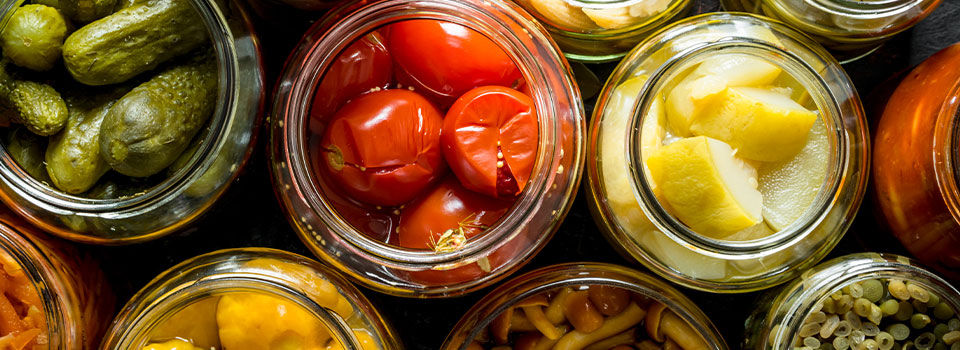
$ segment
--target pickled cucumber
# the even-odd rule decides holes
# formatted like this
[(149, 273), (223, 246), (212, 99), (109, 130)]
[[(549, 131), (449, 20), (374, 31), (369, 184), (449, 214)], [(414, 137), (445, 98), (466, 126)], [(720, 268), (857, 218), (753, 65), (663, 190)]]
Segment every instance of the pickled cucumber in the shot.
[(61, 55), (61, 49), (67, 34), (67, 23), (61, 14), (53, 7), (35, 4), (21, 6), (13, 13), (0, 35), (0, 47), (3, 51), (3, 55), (8, 58), (16, 65), (38, 71), (44, 71), (51, 70)]
[(66, 40), (63, 47), (64, 64), (75, 80), (88, 85), (106, 85), (125, 81), (143, 72), (154, 69), (160, 64), (178, 56), (188, 53), (207, 41), (207, 31), (197, 12), (187, 0), (152, 0), (135, 4), (85, 26), (70, 35)]
[(68, 115), (66, 104), (58, 92), (51, 86), (37, 82), (16, 80), (6, 73), (6, 62), (0, 62), (0, 102), (16, 112), (10, 115), (11, 122), (24, 125), (29, 130), (37, 135), (48, 136), (56, 133), (65, 125)]
[(100, 141), (100, 153), (113, 169), (122, 174), (135, 177), (145, 177), (163, 170), (178, 158), (195, 135), (202, 127), (212, 112), (216, 101), (217, 83), (217, 70), (212, 55), (208, 54), (189, 63), (166, 70), (126, 94), (112, 107), (101, 125)]
[(100, 155), (99, 136), (102, 122), (115, 101), (111, 100), (93, 108), (84, 108), (83, 103), (78, 101), (73, 101), (68, 105), (69, 113), (69, 119), (63, 131), (51, 137), (45, 155), (47, 172), (56, 188), (71, 194), (78, 194), (89, 190), (111, 168)]
[(36, 3), (43, 4), (55, 8), (78, 23), (88, 23), (106, 16), (114, 12), (117, 5), (118, 0), (35, 0)]
[(46, 139), (36, 135), (22, 127), (15, 127), (9, 131), (7, 135), (6, 150), (16, 162), (23, 169), (36, 180), (49, 183), (50, 181), (44, 165), (44, 150), (47, 145)]

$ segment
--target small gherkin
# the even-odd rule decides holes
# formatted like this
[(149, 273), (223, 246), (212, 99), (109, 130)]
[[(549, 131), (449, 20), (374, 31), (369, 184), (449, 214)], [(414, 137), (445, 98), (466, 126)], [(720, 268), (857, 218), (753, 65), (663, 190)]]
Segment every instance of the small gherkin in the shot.
[(0, 102), (17, 113), (10, 113), (11, 122), (24, 125), (30, 131), (38, 135), (47, 136), (53, 135), (63, 128), (68, 118), (68, 112), (66, 104), (60, 94), (52, 87), (46, 84), (30, 81), (16, 80), (7, 73), (6, 68), (7, 60), (0, 61)]

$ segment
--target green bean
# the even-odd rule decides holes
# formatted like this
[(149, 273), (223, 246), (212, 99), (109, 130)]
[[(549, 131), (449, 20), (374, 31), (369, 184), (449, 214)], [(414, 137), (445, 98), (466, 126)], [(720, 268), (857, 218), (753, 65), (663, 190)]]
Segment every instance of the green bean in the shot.
[(858, 329), (852, 331), (850, 337), (851, 343), (855, 344), (859, 344), (863, 342), (864, 341), (866, 337), (864, 333), (860, 330)]
[(941, 320), (945, 320), (951, 318), (954, 314), (954, 310), (946, 301), (942, 301), (935, 306), (933, 312), (934, 317)]
[(863, 286), (859, 283), (851, 283), (843, 288), (844, 292), (845, 292), (850, 295), (854, 298), (860, 298), (863, 296), (864, 290)]
[(895, 315), (899, 309), (899, 303), (894, 299), (889, 299), (884, 301), (880, 306), (882, 312), (884, 316), (888, 316)]
[(888, 284), (888, 289), (891, 295), (896, 298), (900, 300), (908, 300), (911, 296), (906, 286), (902, 281), (898, 280), (890, 280)]
[(947, 333), (942, 336), (941, 338), (945, 344), (950, 345), (960, 342), (960, 331), (955, 330)]
[(883, 315), (881, 308), (875, 304), (871, 303), (869, 306), (870, 310), (867, 319), (871, 322), (878, 324), (881, 322)]
[(802, 325), (797, 334), (801, 337), (808, 337), (813, 335), (819, 333), (820, 329), (821, 329), (821, 325), (817, 323), (807, 323)]
[(838, 315), (833, 314), (829, 316), (822, 326), (819, 333), (822, 338), (826, 339), (833, 335), (840, 323)]
[(934, 325), (934, 329), (933, 333), (937, 339), (941, 339), (944, 335), (950, 332), (946, 324), (940, 323), (935, 326)]
[(890, 350), (893, 346), (895, 342), (893, 337), (890, 333), (884, 332), (880, 332), (875, 338), (876, 341), (880, 350)]
[(955, 343), (951, 345), (950, 350), (960, 350), (960, 342), (955, 342)]
[(822, 342), (818, 350), (834, 350), (832, 343), (828, 342)]
[(851, 295), (844, 294), (835, 302), (836, 314), (845, 314), (853, 308), (854, 303), (854, 299)]
[(835, 302), (833, 298), (826, 298), (822, 304), (821, 309), (821, 310), (826, 313), (836, 313), (835, 308)]
[(819, 348), (821, 344), (821, 343), (818, 338), (812, 337), (807, 337), (803, 339), (803, 345), (808, 347), (811, 348)]
[(903, 344), (902, 350), (912, 350), (917, 349), (912, 341), (908, 341)]
[(926, 303), (916, 299), (912, 299), (914, 300), (911, 300), (911, 304), (913, 307), (915, 312), (920, 313), (926, 313), (928, 310)]
[(858, 298), (854, 303), (854, 311), (857, 315), (862, 317), (866, 317), (870, 315), (870, 306), (873, 305), (868, 299), (864, 298)]
[(897, 314), (893, 317), (899, 321), (908, 321), (913, 314), (914, 310), (912, 304), (906, 301), (901, 301), (899, 304), (899, 308)]
[(826, 319), (827, 318), (825, 313), (821, 311), (817, 311), (810, 314), (805, 321), (805, 323), (823, 323)]
[(855, 329), (860, 329), (862, 325), (862, 321), (859, 316), (857, 316), (853, 311), (849, 311), (845, 314), (844, 315), (844, 319), (849, 322), (852, 329), (857, 330)]
[(914, 344), (917, 348), (923, 350), (932, 348), (936, 340), (934, 334), (927, 332), (922, 334), (915, 339)]
[(908, 338), (910, 334), (910, 328), (905, 325), (901, 323), (896, 323), (887, 327), (887, 332), (893, 335), (894, 339), (898, 341), (904, 340)]
[(835, 350), (844, 350), (848, 349), (850, 344), (848, 338), (844, 336), (840, 336), (833, 339), (832, 344)]
[(866, 336), (871, 337), (878, 335), (880, 332), (880, 330), (876, 323), (870, 322), (865, 322), (862, 326), (862, 330)]
[(877, 302), (883, 297), (884, 291), (883, 284), (878, 280), (873, 279), (860, 282), (863, 290), (863, 297), (873, 303)]
[(931, 321), (930, 317), (924, 314), (918, 314), (913, 315), (910, 319), (911, 328), (912, 327), (915, 329), (921, 329), (927, 326)]
[(956, 318), (952, 318), (954, 319), (950, 319), (947, 323), (948, 327), (948, 329), (952, 331), (955, 330), (960, 330), (960, 319)]
[(846, 337), (851, 334), (853, 328), (848, 321), (844, 320), (843, 321), (839, 321), (837, 326), (833, 333), (838, 337)]
[(879, 346), (878, 342), (876, 340), (872, 339), (865, 339), (858, 347), (858, 349), (873, 350), (877, 350)]
[(948, 346), (941, 342), (938, 342), (934, 345), (933, 350), (948, 350)]
[(928, 307), (932, 308), (936, 306), (940, 303), (940, 298), (937, 294), (929, 293), (929, 299), (927, 303)]

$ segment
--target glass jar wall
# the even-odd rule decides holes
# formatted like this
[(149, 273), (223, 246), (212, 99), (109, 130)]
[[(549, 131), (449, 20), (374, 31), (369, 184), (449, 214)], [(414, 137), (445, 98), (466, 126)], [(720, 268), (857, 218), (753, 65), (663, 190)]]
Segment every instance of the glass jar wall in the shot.
[(3, 291), (2, 302), (4, 306), (3, 331), (0, 335), (0, 345), (14, 349), (96, 349), (108, 323), (114, 312), (115, 298), (96, 260), (87, 254), (82, 254), (63, 242), (48, 238), (4, 208), (0, 213), (0, 263), (2, 267)]
[[(823, 263), (809, 270), (796, 280), (775, 293), (771, 292), (762, 298), (752, 315), (748, 318), (744, 349), (791, 349), (804, 341), (853, 348), (883, 343), (885, 348), (913, 346), (918, 349), (943, 347), (943, 335), (960, 328), (960, 321), (956, 321), (956, 312), (960, 306), (960, 293), (947, 282), (905, 257), (872, 253), (858, 253), (837, 258)], [(879, 315), (872, 316), (859, 310), (875, 307)], [(882, 309), (876, 304), (888, 304)], [(949, 328), (952, 321), (955, 329)]]
[(939, 4), (941, 0), (858, 1), (836, 0), (721, 0), (722, 7), (728, 11), (741, 11), (765, 15), (782, 21), (808, 34), (833, 52), (840, 61), (845, 63), (862, 57), (872, 52), (891, 37), (911, 27), (931, 13)]
[(162, 349), (166, 346), (189, 349), (273, 348), (277, 347), (353, 349), (399, 349), (401, 345), (396, 334), (362, 294), (334, 271), (302, 256), (273, 249), (244, 248), (217, 251), (186, 260), (163, 273), (147, 285), (130, 300), (111, 325), (102, 345), (103, 349)]
[(568, 263), (541, 268), (508, 281), (483, 298), (459, 320), (440, 349), (490, 349), (505, 345), (518, 349), (563, 348), (615, 348), (620, 345), (642, 348), (723, 349), (727, 346), (711, 321), (695, 304), (675, 289), (652, 277), (631, 269), (609, 264), (591, 263)]
[(958, 132), (960, 88), (960, 45), (955, 44), (928, 58), (905, 77), (887, 102), (877, 128), (873, 169), (875, 196), (880, 210), (889, 228), (911, 253), (928, 265), (952, 278), (960, 278), (960, 191), (958, 187)]
[[(547, 34), (519, 6), (505, 1), (390, 0), (370, 2), (356, 2), (334, 11), (310, 29), (288, 61), (276, 95), (270, 133), (273, 185), (293, 227), (313, 252), (370, 288), (396, 296), (456, 296), (486, 286), (518, 268), (542, 247), (558, 227), (573, 200), (582, 166), (583, 109), (570, 69)], [(473, 134), (465, 121), (476, 116), (501, 119), (477, 121), (479, 132)], [(422, 60), (425, 52), (430, 50), (431, 60)], [(462, 46), (481, 51), (458, 51)]]
[(844, 234), (861, 202), (866, 183), (868, 140), (862, 108), (849, 78), (823, 48), (789, 27), (752, 15), (722, 13), (701, 15), (674, 24), (636, 47), (611, 75), (597, 103), (588, 144), (588, 172), (590, 208), (597, 223), (615, 247), (671, 281), (696, 289), (714, 292), (743, 292), (766, 288), (789, 280), (824, 257)]
[(613, 61), (623, 56), (639, 42), (658, 29), (686, 15), (695, 2), (688, 0), (590, 0), (585, 1), (573, 0), (516, 0), (527, 10), (545, 25), (566, 57), (572, 60), (591, 62)]
[[(88, 243), (115, 244), (134, 242), (155, 238), (185, 227), (206, 211), (235, 179), (252, 150), (264, 95), (262, 70), (258, 44), (245, 11), (236, 2), (196, 1), (182, 2), (150, 2), (121, 10), (91, 24), (71, 18), (77, 28), (64, 44), (66, 74), (52, 80), (69, 106), (63, 112), (69, 115), (63, 130), (48, 138), (27, 127), (11, 128), (3, 143), (5, 152), (0, 152), (0, 200), (41, 229), (64, 238)], [(125, 33), (148, 21), (158, 28), (175, 28), (182, 42), (175, 49), (162, 47), (169, 42), (158, 37), (142, 38), (137, 35), (165, 35), (165, 30), (130, 35), (148, 44), (121, 48)], [(111, 72), (97, 75), (72, 66), (92, 56), (101, 57), (93, 67)], [(137, 11), (150, 11), (154, 16), (139, 22), (125, 19)], [(6, 15), (17, 11), (16, 2), (7, 2), (2, 10)], [(164, 93), (167, 80), (185, 84)], [(102, 41), (90, 41), (92, 31), (103, 30)], [(196, 84), (179, 76), (196, 71)], [(160, 103), (177, 102), (178, 109), (164, 109)], [(129, 65), (119, 68), (110, 65), (114, 58)], [(179, 126), (153, 129), (163, 121)], [(11, 75), (26, 69), (7, 65)], [(153, 56), (151, 49), (165, 54)], [(111, 147), (99, 147), (104, 141)]]

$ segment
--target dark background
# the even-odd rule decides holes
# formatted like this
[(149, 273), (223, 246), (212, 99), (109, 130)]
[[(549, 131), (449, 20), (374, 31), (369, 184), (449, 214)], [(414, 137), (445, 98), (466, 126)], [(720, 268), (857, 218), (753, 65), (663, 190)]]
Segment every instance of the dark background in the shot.
[[(105, 270), (122, 304), (156, 275), (187, 258), (224, 248), (257, 246), (278, 248), (310, 256), (288, 224), (273, 194), (264, 149), (266, 137), (261, 137), (254, 154), (243, 173), (213, 208), (193, 228), (149, 243), (117, 247), (84, 247), (101, 258)], [(896, 83), (895, 77), (937, 51), (960, 40), (960, 0), (945, 0), (932, 15), (912, 29), (897, 36), (872, 55), (845, 66), (864, 100), (872, 124), (878, 116), (872, 110), (883, 103), (882, 93), (873, 93)], [(394, 326), (409, 349), (437, 349), (455, 322), (481, 297), (489, 292), (488, 288), (463, 297), (435, 300), (407, 299), (388, 296), (364, 289), (364, 293)], [(584, 192), (582, 188), (569, 214), (552, 240), (521, 272), (561, 262), (584, 261), (610, 262), (645, 270), (640, 264), (620, 257), (601, 236), (587, 210)], [(323, 14), (295, 11), (268, 0), (249, 0), (255, 5), (255, 25), (261, 39), (268, 86), (272, 88), (285, 59), (312, 21)], [(743, 332), (743, 322), (760, 292), (735, 295), (712, 294), (679, 288), (710, 316), (732, 349), (739, 348)], [(906, 254), (898, 242), (880, 228), (868, 195), (852, 228), (830, 255), (834, 257), (858, 251), (873, 251)], [(615, 64), (588, 66), (603, 81)], [(698, 0), (698, 12), (717, 10), (716, 0)], [(591, 113), (592, 100), (587, 99), (588, 117)], [(585, 90), (593, 84), (584, 82)]]

